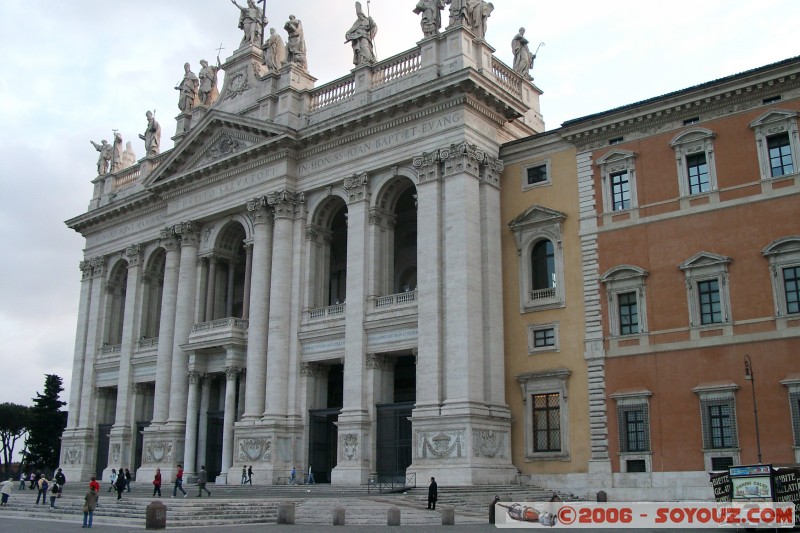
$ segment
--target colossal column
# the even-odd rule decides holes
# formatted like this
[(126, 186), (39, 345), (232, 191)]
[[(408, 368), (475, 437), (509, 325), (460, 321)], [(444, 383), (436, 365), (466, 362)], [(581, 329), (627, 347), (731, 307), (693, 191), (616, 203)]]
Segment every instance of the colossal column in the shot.
[(191, 474), (196, 472), (197, 464), (197, 454), (198, 412), (200, 405), (199, 386), (202, 376), (199, 372), (193, 371), (188, 372), (189, 387), (187, 405), (187, 416), (185, 436), (185, 442), (184, 467), (187, 474)]
[(94, 364), (97, 350), (101, 343), (103, 321), (103, 304), (102, 299), (105, 292), (105, 258), (98, 257), (91, 260), (92, 274), (92, 283), (86, 345), (87, 347), (82, 381), (81, 400), (81, 408), (79, 422), (79, 428), (91, 431), (94, 430), (97, 399), (94, 395), (95, 387), (95, 371)]
[(344, 188), (348, 194), (347, 237), (347, 295), (345, 332), (344, 390), (342, 411), (338, 418), (338, 433), (340, 457), (332, 473), (332, 483), (339, 484), (359, 485), (368, 482), (371, 467), (370, 463), (372, 459), (368, 445), (371, 428), (371, 421), (369, 415), (371, 397), (363, 394), (365, 388), (366, 338), (364, 327), (366, 297), (367, 251), (369, 245), (367, 237), (369, 200), (370, 196), (369, 180), (365, 172), (344, 180)]
[(166, 251), (164, 278), (163, 284), (161, 318), (159, 329), (159, 340), (157, 356), (154, 408), (153, 420), (151, 427), (153, 428), (166, 422), (169, 410), (173, 339), (175, 327), (175, 316), (177, 301), (178, 279), (180, 256), (180, 244), (171, 227), (161, 231), (161, 245)]
[(78, 324), (76, 335), (72, 373), (73, 379), (69, 402), (69, 413), (66, 430), (74, 429), (78, 426), (81, 403), (82, 379), (87, 346), (88, 326), (88, 314), (90, 310), (90, 306), (92, 283), (92, 271), (91, 260), (80, 261), (79, 268), (81, 272), (81, 288), (79, 301)]
[(270, 273), (272, 261), (272, 213), (265, 196), (249, 202), (247, 207), (253, 221), (254, 231), (252, 250), (251, 282), (250, 287), (251, 296), (246, 296), (245, 302), (249, 301), (249, 316), (245, 402), (245, 411), (241, 420), (252, 423), (263, 415), (265, 407), (268, 329), (270, 305)]
[(233, 429), (236, 413), (236, 401), (237, 379), (240, 369), (236, 367), (226, 367), (225, 372), (226, 376), (225, 397), (223, 427), (223, 443), (222, 454), (221, 475), (227, 479), (228, 472), (232, 465), (233, 453)]

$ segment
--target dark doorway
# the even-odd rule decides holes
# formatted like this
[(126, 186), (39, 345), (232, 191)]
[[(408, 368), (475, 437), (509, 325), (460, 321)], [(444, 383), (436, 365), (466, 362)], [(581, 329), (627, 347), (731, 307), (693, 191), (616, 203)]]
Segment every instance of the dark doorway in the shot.
[(209, 410), (207, 422), (207, 442), (205, 462), (208, 474), (208, 480), (211, 484), (221, 472), (222, 453), (223, 441), (224, 411), (210, 412)]
[(318, 409), (309, 411), (310, 428), (309, 435), (310, 446), (309, 451), (309, 463), (314, 474), (315, 482), (320, 483), (330, 483), (332, 470), (337, 465), (337, 430), (336, 423), (340, 409)]
[(144, 422), (136, 422), (136, 446), (134, 452), (134, 473), (138, 471), (142, 464), (142, 457), (144, 434), (144, 429), (150, 425), (149, 421)]
[(108, 466), (108, 459), (110, 440), (110, 435), (112, 424), (102, 424), (98, 426), (98, 438), (96, 462), (96, 468), (95, 473), (97, 477), (101, 477), (103, 472)]
[(411, 465), (412, 457), (412, 428), (410, 419), (414, 405), (413, 402), (377, 405), (377, 472), (381, 482), (404, 481), (406, 469)]

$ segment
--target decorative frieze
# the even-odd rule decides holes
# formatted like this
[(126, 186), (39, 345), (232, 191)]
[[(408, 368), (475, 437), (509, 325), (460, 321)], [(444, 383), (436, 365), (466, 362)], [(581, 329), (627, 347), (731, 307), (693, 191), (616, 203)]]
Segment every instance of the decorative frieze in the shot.
[(483, 430), (474, 429), (473, 432), (473, 454), (475, 457), (496, 458), (506, 458), (506, 444), (508, 437), (508, 433), (503, 431)]
[(244, 463), (261, 461), (262, 462), (269, 462), (271, 459), (271, 449), (272, 443), (270, 438), (240, 438), (237, 445), (238, 453), (238, 462)]
[(437, 459), (452, 459), (464, 457), (464, 430), (457, 430), (455, 431), (422, 431), (418, 433), (417, 456), (424, 459), (430, 458)]
[(172, 463), (173, 447), (172, 441), (161, 441), (159, 442), (152, 442), (147, 444), (145, 448), (145, 463)]

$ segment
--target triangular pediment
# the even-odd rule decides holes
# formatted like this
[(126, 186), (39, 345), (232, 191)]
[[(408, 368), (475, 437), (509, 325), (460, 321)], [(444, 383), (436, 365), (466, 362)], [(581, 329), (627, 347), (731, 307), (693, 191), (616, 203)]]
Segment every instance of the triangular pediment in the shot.
[(797, 118), (799, 114), (797, 111), (784, 110), (780, 109), (773, 109), (763, 114), (750, 123), (750, 127), (754, 128), (768, 124)]
[(714, 265), (718, 265), (722, 264), (726, 265), (730, 263), (732, 259), (730, 257), (703, 251), (696, 254), (679, 265), (680, 270), (685, 270)]
[(278, 144), (280, 140), (293, 139), (292, 133), (288, 128), (263, 121), (213, 110), (203, 118), (176, 146), (164, 161), (148, 177), (145, 183), (146, 187), (181, 179), (185, 181), (195, 175), (212, 173), (219, 167), (230, 168), (251, 157), (254, 151), (261, 153), (271, 144)]
[(567, 216), (565, 213), (535, 204), (527, 209), (522, 213), (508, 223), (512, 230), (517, 231), (526, 227), (563, 221)]

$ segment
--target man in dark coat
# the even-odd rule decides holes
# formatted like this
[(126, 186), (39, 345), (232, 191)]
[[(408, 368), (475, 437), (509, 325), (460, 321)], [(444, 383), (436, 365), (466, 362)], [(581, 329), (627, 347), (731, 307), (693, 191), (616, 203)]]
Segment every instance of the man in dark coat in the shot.
[(117, 494), (117, 500), (121, 500), (123, 491), (125, 491), (127, 485), (127, 481), (123, 471), (121, 468), (120, 471), (115, 482), (115, 486)]
[(198, 475), (198, 484), (199, 492), (198, 497), (202, 497), (204, 489), (210, 497), (211, 495), (210, 491), (206, 488), (207, 480), (208, 482), (208, 477), (205, 465), (203, 465)]
[(431, 482), (429, 486), (428, 495), (428, 509), (436, 510), (435, 509), (436, 502), (438, 498), (438, 486), (436, 482), (434, 477), (431, 477)]

